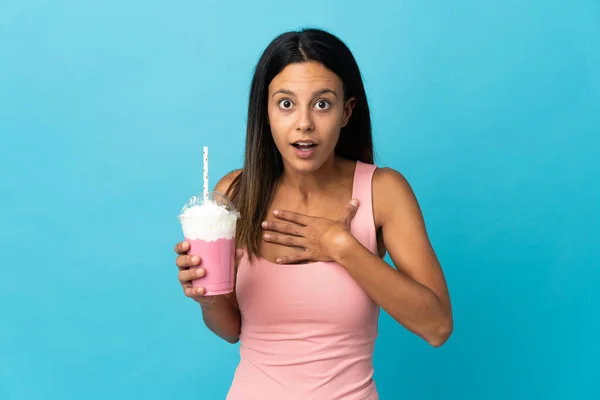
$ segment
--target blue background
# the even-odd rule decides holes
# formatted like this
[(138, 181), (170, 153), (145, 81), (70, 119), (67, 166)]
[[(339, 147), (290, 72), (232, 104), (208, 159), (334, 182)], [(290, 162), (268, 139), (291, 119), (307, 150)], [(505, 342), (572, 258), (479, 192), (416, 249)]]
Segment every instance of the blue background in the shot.
[(349, 44), (362, 70), (372, 110), (378, 164), (400, 170), (410, 180), (422, 206), (431, 238), (445, 270), (455, 313), (455, 333), (443, 348), (434, 349), (382, 314), (375, 358), (376, 378), (382, 399), (600, 399), (598, 357), (600, 258), (597, 230), (600, 225), (599, 147), (600, 115), (600, 2), (591, 0), (487, 1), (474, 0), (377, 2), (345, 1), (260, 2), (234, 1), (0, 1), (0, 247), (0, 399), (223, 399), (238, 359), (238, 348), (218, 339), (204, 327), (198, 305), (184, 297), (177, 281), (173, 247), (182, 237), (176, 216), (185, 199), (201, 188), (202, 145), (210, 147), (212, 181), (242, 164), (248, 89), (254, 64), (270, 40), (283, 31), (310, 25), (329, 29)]

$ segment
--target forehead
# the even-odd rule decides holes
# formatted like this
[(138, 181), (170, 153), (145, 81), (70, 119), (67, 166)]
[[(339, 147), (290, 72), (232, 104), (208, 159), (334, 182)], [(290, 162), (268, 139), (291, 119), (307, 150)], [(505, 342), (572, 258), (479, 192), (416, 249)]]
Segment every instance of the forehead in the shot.
[(342, 88), (342, 83), (340, 78), (333, 72), (320, 63), (314, 62), (304, 62), (302, 63), (293, 63), (286, 66), (279, 74), (274, 77), (269, 86), (269, 91), (273, 92), (279, 89), (287, 89), (299, 93), (304, 90), (309, 91), (326, 87), (334, 90)]

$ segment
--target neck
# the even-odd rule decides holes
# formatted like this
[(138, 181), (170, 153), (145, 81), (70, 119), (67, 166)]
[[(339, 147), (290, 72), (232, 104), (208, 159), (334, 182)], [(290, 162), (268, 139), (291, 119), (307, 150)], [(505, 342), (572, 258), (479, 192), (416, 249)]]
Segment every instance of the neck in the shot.
[(332, 182), (336, 181), (340, 173), (340, 167), (338, 159), (334, 155), (327, 160), (318, 170), (311, 172), (301, 172), (284, 165), (284, 169), (281, 177), (280, 184), (297, 192), (302, 197), (307, 199), (314, 195), (324, 191)]

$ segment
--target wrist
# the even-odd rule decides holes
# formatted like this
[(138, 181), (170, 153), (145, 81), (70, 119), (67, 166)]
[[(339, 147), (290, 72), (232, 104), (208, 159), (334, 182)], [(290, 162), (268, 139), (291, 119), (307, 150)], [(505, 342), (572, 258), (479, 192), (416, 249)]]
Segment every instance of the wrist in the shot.
[(348, 231), (342, 231), (333, 236), (330, 245), (330, 251), (329, 253), (332, 259), (336, 262), (343, 265), (344, 260), (348, 259), (348, 255), (351, 253), (353, 248), (358, 242), (354, 236)]
[(211, 311), (216, 308), (220, 308), (227, 304), (228, 300), (222, 295), (216, 295), (214, 296), (204, 296), (197, 300), (203, 312), (204, 311)]

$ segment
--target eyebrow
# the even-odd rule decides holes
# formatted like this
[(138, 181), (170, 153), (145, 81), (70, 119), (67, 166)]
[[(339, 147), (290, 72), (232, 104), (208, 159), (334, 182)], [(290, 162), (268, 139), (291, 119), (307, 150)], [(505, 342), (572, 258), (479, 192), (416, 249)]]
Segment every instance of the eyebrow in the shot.
[[(328, 88), (324, 88), (313, 92), (312, 94), (312, 98), (320, 96), (326, 93), (330, 93), (337, 97), (337, 93), (332, 89)], [(295, 96), (295, 93), (289, 90), (285, 89), (280, 89), (273, 93), (272, 97), (279, 93), (286, 94), (291, 96)]]

